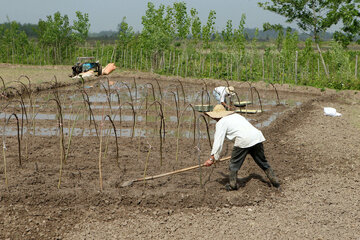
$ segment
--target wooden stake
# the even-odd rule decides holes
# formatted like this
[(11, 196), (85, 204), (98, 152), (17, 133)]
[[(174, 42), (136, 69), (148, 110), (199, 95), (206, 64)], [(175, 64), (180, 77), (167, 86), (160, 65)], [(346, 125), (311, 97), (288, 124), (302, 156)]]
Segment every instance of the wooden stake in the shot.
[(319, 52), (320, 57), (323, 65), (326, 76), (329, 78), (329, 74), (324, 60), (322, 54), (321, 50), (318, 43), (316, 45)]
[(295, 62), (295, 83), (297, 86), (297, 67), (298, 55), (298, 51), (296, 51)]
[(356, 55), (355, 69), (355, 77), (357, 80), (357, 71), (358, 59), (358, 55)]

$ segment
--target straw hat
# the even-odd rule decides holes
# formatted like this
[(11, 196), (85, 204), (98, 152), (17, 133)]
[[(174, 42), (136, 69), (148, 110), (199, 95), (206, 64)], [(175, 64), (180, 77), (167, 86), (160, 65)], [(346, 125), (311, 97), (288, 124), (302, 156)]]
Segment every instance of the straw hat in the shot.
[(225, 90), (227, 94), (235, 95), (234, 91), (234, 87), (232, 86), (228, 86), (230, 87), (226, 87)]
[(218, 119), (224, 117), (233, 113), (235, 112), (233, 111), (227, 111), (224, 107), (223, 105), (219, 104), (215, 105), (215, 106), (211, 112), (206, 112), (206, 114), (210, 117), (214, 119)]

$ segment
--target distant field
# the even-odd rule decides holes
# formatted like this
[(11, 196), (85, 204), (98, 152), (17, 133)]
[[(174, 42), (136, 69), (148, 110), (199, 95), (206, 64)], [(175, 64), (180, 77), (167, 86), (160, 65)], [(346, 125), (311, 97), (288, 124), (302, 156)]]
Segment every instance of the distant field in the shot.
[(22, 75), (28, 76), (33, 84), (39, 84), (50, 81), (56, 76), (57, 80), (64, 83), (74, 81), (67, 75), (71, 74), (71, 66), (42, 66), (22, 65), (0, 64), (0, 75), (6, 83), (17, 80)]

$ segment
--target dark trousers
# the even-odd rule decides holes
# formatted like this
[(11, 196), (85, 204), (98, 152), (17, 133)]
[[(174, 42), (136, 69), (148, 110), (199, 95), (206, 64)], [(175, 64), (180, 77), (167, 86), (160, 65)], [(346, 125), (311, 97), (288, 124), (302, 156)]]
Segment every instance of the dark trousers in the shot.
[(241, 167), (248, 153), (249, 154), (250, 154), (258, 166), (264, 171), (270, 167), (264, 153), (263, 143), (259, 143), (251, 147), (247, 148), (234, 147), (232, 152), (230, 161), (229, 170), (237, 172)]

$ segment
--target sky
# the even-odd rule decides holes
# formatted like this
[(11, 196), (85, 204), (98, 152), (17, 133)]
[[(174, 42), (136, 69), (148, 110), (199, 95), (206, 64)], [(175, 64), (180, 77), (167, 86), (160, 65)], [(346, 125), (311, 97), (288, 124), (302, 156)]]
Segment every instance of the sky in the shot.
[[(89, 14), (90, 25), (90, 32), (97, 32), (110, 30), (116, 31), (118, 25), (122, 20), (125, 15), (126, 21), (136, 31), (141, 31), (142, 27), (141, 22), (141, 18), (145, 13), (149, 0), (109, 0), (105, 1), (93, 0), (29, 0), (0, 0), (0, 23), (7, 22), (7, 17), (12, 21), (16, 21), (22, 23), (30, 23), (37, 24), (39, 19), (46, 20), (46, 16), (51, 15), (58, 11), (63, 15), (67, 14), (72, 22), (76, 17), (75, 12), (78, 11)], [(226, 25), (227, 20), (231, 19), (233, 23), (233, 27), (237, 27), (243, 13), (246, 15), (245, 28), (259, 28), (261, 31), (263, 23), (268, 22), (272, 24), (280, 24), (296, 28), (296, 24), (289, 24), (285, 22), (285, 18), (276, 14), (264, 10), (256, 4), (261, 0), (183, 0), (186, 4), (188, 11), (192, 8), (196, 9), (203, 24), (206, 22), (210, 10), (215, 10), (216, 14), (215, 29), (221, 31)], [(152, 0), (151, 2), (155, 4), (156, 8), (161, 4), (167, 6), (179, 1), (161, 0)]]

